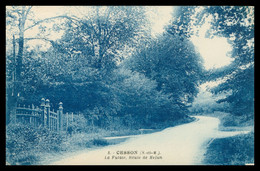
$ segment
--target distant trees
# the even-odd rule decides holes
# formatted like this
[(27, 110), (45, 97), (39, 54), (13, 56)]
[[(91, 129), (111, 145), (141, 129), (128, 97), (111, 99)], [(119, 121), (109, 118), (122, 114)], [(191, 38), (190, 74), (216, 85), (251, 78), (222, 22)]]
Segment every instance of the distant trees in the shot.
[(217, 103), (219, 99), (221, 99), (227, 95), (223, 94), (219, 94), (218, 96), (214, 94), (211, 93), (210, 90), (200, 90), (193, 102), (191, 106), (190, 108), (189, 106), (189, 111), (194, 114), (208, 114), (213, 113), (216, 111), (223, 111), (226, 109), (230, 108), (230, 107), (229, 103), (225, 102), (221, 103)]

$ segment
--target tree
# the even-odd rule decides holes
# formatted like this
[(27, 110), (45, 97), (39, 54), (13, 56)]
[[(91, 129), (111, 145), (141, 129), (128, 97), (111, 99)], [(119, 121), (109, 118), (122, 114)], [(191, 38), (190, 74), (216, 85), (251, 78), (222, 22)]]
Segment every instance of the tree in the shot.
[(189, 109), (190, 112), (196, 114), (203, 114), (212, 113), (215, 111), (229, 112), (230, 111), (225, 110), (229, 108), (229, 104), (227, 102), (223, 103), (217, 103), (218, 100), (223, 98), (223, 96), (227, 96), (225, 94), (213, 95), (208, 89), (204, 90), (201, 88), (199, 91), (199, 92), (193, 102), (192, 105)]
[(239, 68), (233, 73), (229, 77), (226, 81), (214, 89), (214, 93), (219, 93), (223, 92), (232, 91), (232, 94), (227, 96), (228, 97), (219, 100), (218, 103), (228, 102), (230, 105), (230, 107), (228, 111), (236, 116), (245, 116), (246, 120), (244, 121), (246, 121), (253, 118), (254, 114), (254, 66), (252, 65), (247, 68)]
[(209, 31), (209, 35), (213, 36), (220, 35), (226, 37), (233, 46), (232, 55), (234, 62), (224, 70), (216, 75), (223, 77), (227, 77), (227, 81), (224, 82), (214, 89), (214, 93), (219, 93), (232, 90), (232, 94), (221, 100), (218, 102), (227, 102), (231, 104), (230, 112), (235, 115), (239, 116), (243, 115), (247, 117), (247, 119), (252, 119), (254, 111), (254, 44), (254, 7), (244, 6), (221, 6), (217, 7), (208, 7), (204, 9), (204, 15), (212, 17), (212, 27)]
[(143, 74), (138, 72), (130, 70), (122, 66), (113, 72), (111, 88), (111, 94), (117, 99), (117, 103), (114, 103), (113, 106), (117, 106), (117, 114), (113, 117), (119, 117), (122, 122), (122, 124), (132, 128), (157, 128), (160, 124), (165, 123), (164, 127), (170, 124), (169, 123), (183, 118), (183, 115), (177, 112), (173, 112), (174, 108), (172, 107), (170, 95), (157, 90), (157, 82), (148, 78)]
[(190, 38), (192, 34), (193, 35), (197, 33), (196, 32), (194, 28), (196, 21), (197, 23), (196, 18), (192, 17), (197, 14), (199, 14), (196, 12), (199, 7), (193, 6), (179, 6), (178, 8), (177, 6), (174, 14), (173, 17), (171, 24), (167, 25), (166, 28), (165, 28), (168, 33), (174, 35), (178, 35), (181, 39)]
[[(36, 21), (34, 18), (32, 11), (32, 6), (6, 6), (6, 25), (7, 37), (6, 41), (8, 45), (12, 36), (13, 46), (8, 46), (6, 50), (7, 52), (7, 58), (10, 58), (6, 61), (12, 63), (13, 67), (7, 69), (7, 80), (8, 86), (7, 90), (8, 94), (7, 95), (8, 99), (7, 104), (8, 108), (7, 113), (7, 118), (9, 118), (9, 112), (14, 106), (20, 98), (23, 98), (22, 90), (23, 90), (24, 81), (23, 77), (25, 77), (25, 69), (23, 65), (25, 61), (24, 57), (26, 42), (30, 40), (40, 39), (49, 42), (54, 46), (54, 41), (50, 40), (45, 37), (43, 32), (40, 33), (41, 37), (36, 37), (32, 38), (32, 37), (29, 38), (25, 37), (26, 32), (30, 31), (33, 28), (39, 26), (40, 30), (46, 28), (41, 24), (51, 21), (55, 19), (59, 19), (63, 18), (72, 20), (73, 18), (66, 16), (56, 16)], [(8, 47), (13, 47), (12, 53)], [(17, 56), (16, 53), (17, 48), (18, 50)], [(8, 54), (11, 52), (12, 56)], [(15, 45), (18, 43), (18, 46)]]
[(147, 46), (141, 47), (132, 57), (128, 59), (122, 64), (129, 68), (130, 70), (138, 72), (145, 75), (148, 78), (157, 82), (157, 90), (170, 95), (171, 100), (172, 98), (172, 106), (175, 106), (175, 112), (183, 113), (187, 112), (187, 106), (192, 102), (194, 97), (198, 92), (197, 88), (199, 84), (201, 78), (202, 72), (202, 65), (200, 56), (196, 52), (192, 44), (187, 39), (183, 39), (176, 35), (172, 36), (167, 33), (156, 40), (149, 42)]
[(211, 27), (208, 31), (208, 36), (211, 37), (218, 36), (222, 36), (228, 38), (229, 43), (233, 45), (232, 56), (235, 60), (236, 67), (248, 64), (254, 62), (253, 50), (254, 46), (253, 47), (254, 39), (254, 7), (246, 6), (220, 6), (218, 7), (205, 7), (201, 13), (202, 13), (201, 17), (211, 17)]
[[(13, 34), (12, 38), (13, 36), (13, 54), (12, 56), (14, 59), (11, 58), (11, 61), (16, 64), (14, 64), (11, 70), (7, 70), (7, 75), (13, 75), (11, 76), (11, 80), (7, 79), (9, 82), (8, 90), (6, 91), (10, 94), (7, 94), (8, 101), (7, 108), (7, 117), (8, 119), (10, 114), (9, 114), (11, 106), (10, 103), (16, 103), (17, 97), (19, 95), (21, 71), (22, 71), (22, 61), (24, 45), (24, 36), (25, 22), (29, 13), (31, 9), (31, 7), (24, 7), (24, 6), (20, 8), (14, 7), (13, 6), (11, 11), (7, 7), (6, 15), (7, 17), (6, 24), (10, 24), (12, 26), (18, 25), (18, 37), (19, 35), (18, 42), (18, 50), (17, 59), (15, 58), (16, 56), (15, 52), (16, 48), (15, 43), (16, 45), (15, 37)], [(10, 88), (14, 90), (9, 90)], [(9, 120), (6, 121), (9, 122)]]
[(62, 39), (58, 41), (59, 47), (59, 52), (64, 52), (68, 57), (72, 57), (76, 53), (84, 56), (88, 56), (88, 60), (91, 65), (95, 68), (104, 73), (107, 69), (108, 72), (114, 69), (119, 57), (118, 52), (126, 46), (126, 43), (130, 44), (131, 42), (133, 45), (142, 30), (142, 26), (145, 22), (144, 11), (141, 7), (127, 7), (119, 6), (121, 7), (112, 6), (110, 7), (92, 7), (91, 15), (87, 15), (82, 19), (80, 24), (76, 25), (71, 21), (67, 22), (67, 29)]
[(10, 19), (16, 20), (16, 22), (12, 22), (7, 20), (7, 23), (17, 24), (18, 26), (18, 31), (19, 29), (18, 36), (19, 36), (18, 41), (18, 48), (17, 61), (16, 72), (16, 76), (17, 80), (20, 80), (21, 73), (22, 67), (22, 61), (24, 46), (24, 34), (26, 27), (25, 29), (25, 24), (29, 13), (32, 7), (31, 6), (29, 7), (21, 6), (23, 7), (12, 7), (12, 8), (10, 11), (8, 7), (6, 13), (7, 11), (7, 17), (12, 18)]
[[(137, 119), (141, 121), (135, 127), (150, 126), (154, 123), (180, 119), (183, 118), (188, 106), (192, 101), (194, 96), (197, 92), (197, 88), (201, 73), (201, 62), (191, 43), (187, 38), (183, 38), (178, 35), (171, 35), (167, 33), (157, 39), (138, 39), (144, 37), (143, 33), (147, 34), (146, 18), (142, 7), (136, 7), (111, 6), (107, 7), (87, 7), (91, 10), (81, 17), (69, 16), (66, 15), (56, 16), (37, 21), (33, 19), (29, 23), (25, 24), (24, 32), (39, 26), (39, 34), (35, 37), (23, 37), (24, 42), (39, 39), (49, 42), (53, 45), (43, 52), (40, 47), (31, 47), (25, 43), (23, 47), (23, 65), (20, 79), (23, 80), (20, 91), (23, 91), (23, 98), (19, 98), (25, 103), (33, 103), (35, 98), (48, 98), (53, 102), (58, 101), (62, 101), (67, 111), (83, 111), (86, 118), (90, 116), (95, 119), (95, 124), (105, 127), (109, 125), (113, 127), (111, 123), (122, 122), (122, 125), (133, 125)], [(44, 23), (62, 20), (63, 24), (50, 24), (53, 29), (58, 31), (63, 28), (64, 33), (60, 39), (54, 40), (50, 40), (47, 36), (50, 32)], [(127, 55), (125, 48), (136, 49)], [(128, 118), (129, 123), (125, 123)]]

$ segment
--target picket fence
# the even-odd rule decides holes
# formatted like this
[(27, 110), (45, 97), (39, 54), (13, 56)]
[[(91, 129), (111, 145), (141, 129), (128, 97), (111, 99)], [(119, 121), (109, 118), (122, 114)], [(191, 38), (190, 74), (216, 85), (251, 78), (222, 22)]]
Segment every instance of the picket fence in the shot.
[(59, 105), (57, 112), (54, 112), (54, 110), (51, 111), (50, 103), (49, 99), (46, 99), (42, 98), (40, 107), (35, 106), (32, 104), (33, 105), (27, 107), (19, 105), (15, 108), (15, 116), (14, 118), (16, 123), (28, 124), (33, 126), (36, 127), (43, 127), (48, 129), (52, 131), (56, 131), (59, 132), (63, 131), (63, 104), (64, 103), (60, 102)]

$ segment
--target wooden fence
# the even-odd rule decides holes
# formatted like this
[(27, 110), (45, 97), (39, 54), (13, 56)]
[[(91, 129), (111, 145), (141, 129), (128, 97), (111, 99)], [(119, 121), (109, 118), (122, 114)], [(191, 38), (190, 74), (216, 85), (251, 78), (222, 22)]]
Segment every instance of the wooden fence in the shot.
[(51, 131), (55, 131), (60, 132), (63, 130), (63, 106), (62, 102), (59, 103), (59, 107), (56, 113), (53, 109), (51, 112), (50, 105), (50, 101), (47, 99), (42, 98), (40, 107), (35, 107), (32, 103), (32, 105), (27, 107), (18, 105), (15, 109), (15, 116), (14, 118), (16, 123), (29, 124), (35, 127), (44, 127), (50, 129)]

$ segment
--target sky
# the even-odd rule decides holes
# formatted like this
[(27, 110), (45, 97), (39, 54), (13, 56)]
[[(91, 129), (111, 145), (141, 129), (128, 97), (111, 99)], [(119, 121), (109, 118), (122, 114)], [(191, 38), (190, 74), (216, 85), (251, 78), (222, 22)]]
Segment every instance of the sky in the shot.
[(204, 65), (206, 70), (214, 68), (217, 68), (228, 65), (232, 62), (232, 59), (228, 54), (232, 49), (231, 45), (227, 42), (227, 39), (222, 37), (218, 37), (211, 39), (203, 37), (194, 37), (193, 36), (192, 41), (197, 48), (204, 60)]
[(200, 27), (198, 36), (193, 36), (192, 35), (191, 40), (196, 48), (197, 48), (204, 60), (204, 65), (206, 70), (207, 69), (218, 68), (229, 64), (231, 63), (233, 59), (229, 57), (230, 53), (228, 53), (232, 50), (232, 46), (228, 43), (226, 38), (222, 37), (207, 38), (206, 35), (207, 30), (212, 26), (207, 21), (205, 24)]

